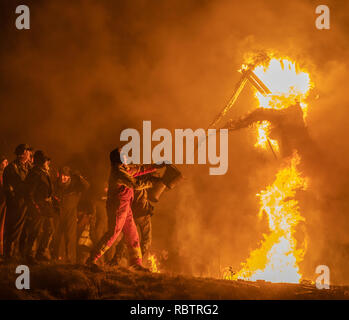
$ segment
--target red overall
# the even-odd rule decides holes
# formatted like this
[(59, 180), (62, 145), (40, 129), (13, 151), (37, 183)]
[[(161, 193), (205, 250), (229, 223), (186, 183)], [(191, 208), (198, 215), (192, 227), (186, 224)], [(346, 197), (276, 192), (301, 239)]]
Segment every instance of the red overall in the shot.
[(0, 205), (0, 255), (2, 256), (4, 254), (3, 251), (3, 242), (4, 228), (6, 212), (6, 208), (5, 203), (1, 204)]
[(156, 171), (154, 168), (149, 169), (145, 169), (141, 165), (132, 169), (121, 170), (110, 177), (109, 184), (107, 205), (108, 221), (108, 230), (102, 239), (93, 258), (95, 262), (111, 247), (122, 231), (129, 249), (130, 257), (130, 264), (142, 264), (142, 256), (137, 228), (135, 224), (131, 207), (134, 195), (133, 188), (142, 189), (145, 185), (136, 184), (136, 177)]

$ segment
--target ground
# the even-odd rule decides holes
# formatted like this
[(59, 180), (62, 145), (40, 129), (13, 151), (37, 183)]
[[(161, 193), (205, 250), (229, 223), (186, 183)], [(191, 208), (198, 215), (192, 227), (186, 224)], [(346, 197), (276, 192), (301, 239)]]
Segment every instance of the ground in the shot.
[(153, 274), (141, 272), (132, 272), (124, 268), (106, 268), (102, 271), (95, 271), (83, 266), (61, 265), (42, 265), (30, 267), (30, 290), (18, 290), (15, 285), (15, 280), (19, 275), (15, 273), (16, 265), (1, 265), (0, 270), (0, 299), (161, 299), (224, 299), (228, 300), (233, 299), (349, 299), (349, 287), (332, 287), (328, 290), (317, 290), (314, 285), (282, 284), (276, 284), (264, 282), (231, 281), (206, 278), (198, 278), (178, 275), (160, 274)]

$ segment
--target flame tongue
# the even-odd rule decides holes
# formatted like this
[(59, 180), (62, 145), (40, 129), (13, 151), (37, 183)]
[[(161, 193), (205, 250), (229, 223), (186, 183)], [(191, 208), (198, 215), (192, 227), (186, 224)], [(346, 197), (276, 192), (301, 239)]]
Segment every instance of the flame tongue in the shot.
[(307, 180), (303, 178), (296, 168), (300, 160), (299, 156), (295, 153), (293, 157), (287, 161), (284, 167), (277, 174), (275, 182), (264, 190), (259, 194), (261, 206), (259, 215), (262, 216), (264, 212), (268, 218), (270, 233), (265, 235), (261, 247), (252, 252), (240, 271), (234, 275), (233, 279), (258, 280), (265, 280), (273, 282), (283, 282), (298, 283), (302, 277), (299, 271), (298, 263), (302, 260), (305, 252), (304, 248), (297, 249), (297, 242), (294, 236), (295, 232), (295, 227), (304, 219), (300, 214), (297, 201), (293, 199), (297, 190), (306, 188)]
[(148, 261), (150, 264), (150, 271), (153, 273), (160, 273), (158, 266), (158, 263), (156, 258), (154, 254), (150, 255), (149, 254)]

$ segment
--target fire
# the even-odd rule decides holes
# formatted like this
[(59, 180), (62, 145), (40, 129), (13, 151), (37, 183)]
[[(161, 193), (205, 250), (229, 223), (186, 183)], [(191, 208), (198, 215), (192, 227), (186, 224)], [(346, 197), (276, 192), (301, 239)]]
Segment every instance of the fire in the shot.
[[(300, 101), (300, 103), (305, 120), (308, 110), (308, 106), (305, 102), (312, 84), (308, 73), (298, 67), (296, 63), (286, 59), (281, 59), (272, 58), (267, 66), (261, 65), (257, 66), (253, 71), (271, 91), (271, 94), (263, 95), (257, 91), (256, 94), (260, 107), (276, 109), (284, 109)], [(264, 121), (257, 124), (257, 139), (256, 146), (262, 147), (263, 149), (267, 149), (268, 145), (268, 138), (275, 152), (279, 150), (278, 145), (276, 140), (272, 140), (268, 137), (270, 129), (270, 124), (268, 121)]]
[(257, 141), (255, 145), (256, 147), (260, 147), (264, 149), (267, 149), (268, 143), (270, 143), (274, 151), (279, 151), (279, 147), (277, 141), (269, 138), (270, 130), (270, 123), (267, 121), (264, 121), (257, 123)]
[(303, 258), (305, 251), (305, 242), (302, 247), (297, 249), (297, 242), (294, 236), (296, 227), (300, 222), (305, 220), (300, 213), (297, 200), (293, 199), (297, 190), (305, 190), (307, 186), (307, 179), (302, 176), (297, 169), (300, 159), (296, 152), (293, 157), (287, 160), (284, 165), (277, 174), (274, 183), (258, 194), (260, 201), (260, 206), (259, 217), (261, 218), (265, 214), (268, 220), (270, 233), (265, 236), (259, 248), (252, 252), (246, 262), (242, 264), (242, 269), (233, 276), (233, 279), (260, 280), (264, 280), (274, 282), (281, 282), (298, 283), (301, 279), (298, 264)]
[(150, 255), (149, 254), (148, 261), (150, 265), (150, 269), (152, 273), (160, 273), (158, 266), (158, 263), (156, 258), (154, 254)]
[[(258, 194), (260, 201), (259, 218), (266, 216), (269, 224), (269, 233), (263, 235), (263, 239), (257, 249), (251, 252), (249, 257), (242, 265), (241, 269), (237, 273), (225, 272), (223, 278), (232, 280), (241, 279), (254, 281), (263, 280), (274, 282), (300, 283), (302, 275), (299, 270), (299, 264), (303, 259), (306, 249), (306, 241), (298, 245), (295, 237), (296, 227), (301, 222), (306, 220), (301, 216), (295, 195), (297, 190), (305, 190), (307, 186), (307, 179), (296, 169), (301, 160), (296, 150), (292, 157), (287, 158), (277, 173), (274, 183)], [(273, 58), (269, 61), (267, 66), (259, 65), (253, 71), (270, 90), (271, 94), (263, 95), (257, 91), (256, 96), (260, 106), (264, 108), (283, 109), (299, 102), (305, 116), (308, 108), (305, 100), (312, 85), (308, 73), (298, 68), (295, 63), (287, 59), (278, 60)], [(257, 124), (257, 142), (255, 146), (265, 148), (272, 147), (274, 151), (278, 151), (278, 141), (269, 139), (270, 127), (270, 122), (264, 121)]]

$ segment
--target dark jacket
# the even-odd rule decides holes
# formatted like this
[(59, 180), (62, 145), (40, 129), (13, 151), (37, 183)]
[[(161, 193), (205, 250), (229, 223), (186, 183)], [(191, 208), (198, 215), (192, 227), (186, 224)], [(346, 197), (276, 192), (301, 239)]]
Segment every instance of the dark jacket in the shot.
[(3, 189), (8, 203), (12, 203), (16, 202), (17, 203), (25, 198), (25, 180), (29, 170), (29, 164), (25, 164), (23, 165), (16, 159), (9, 164), (4, 170), (3, 175)]
[(70, 182), (66, 184), (63, 184), (58, 181), (55, 186), (55, 196), (59, 202), (60, 210), (61, 215), (69, 214), (77, 216), (76, 215), (78, 205), (82, 192), (86, 191), (89, 187), (89, 183), (81, 176), (76, 175), (72, 175)]
[(28, 210), (31, 215), (37, 215), (37, 214), (49, 217), (53, 217), (55, 213), (53, 205), (53, 188), (51, 179), (49, 175), (46, 171), (39, 167), (35, 165), (29, 172), (27, 176), (25, 181), (26, 191), (26, 198), (28, 206)]
[(157, 178), (152, 175), (147, 175), (143, 177), (145, 178), (141, 178), (144, 182), (144, 187), (143, 189), (139, 189), (134, 191), (134, 199), (132, 203), (132, 208), (133, 214), (135, 218), (142, 217), (148, 215), (153, 215), (154, 208), (152, 204), (150, 202), (148, 198), (148, 192), (149, 190), (152, 186), (154, 182), (155, 181), (159, 179)]

